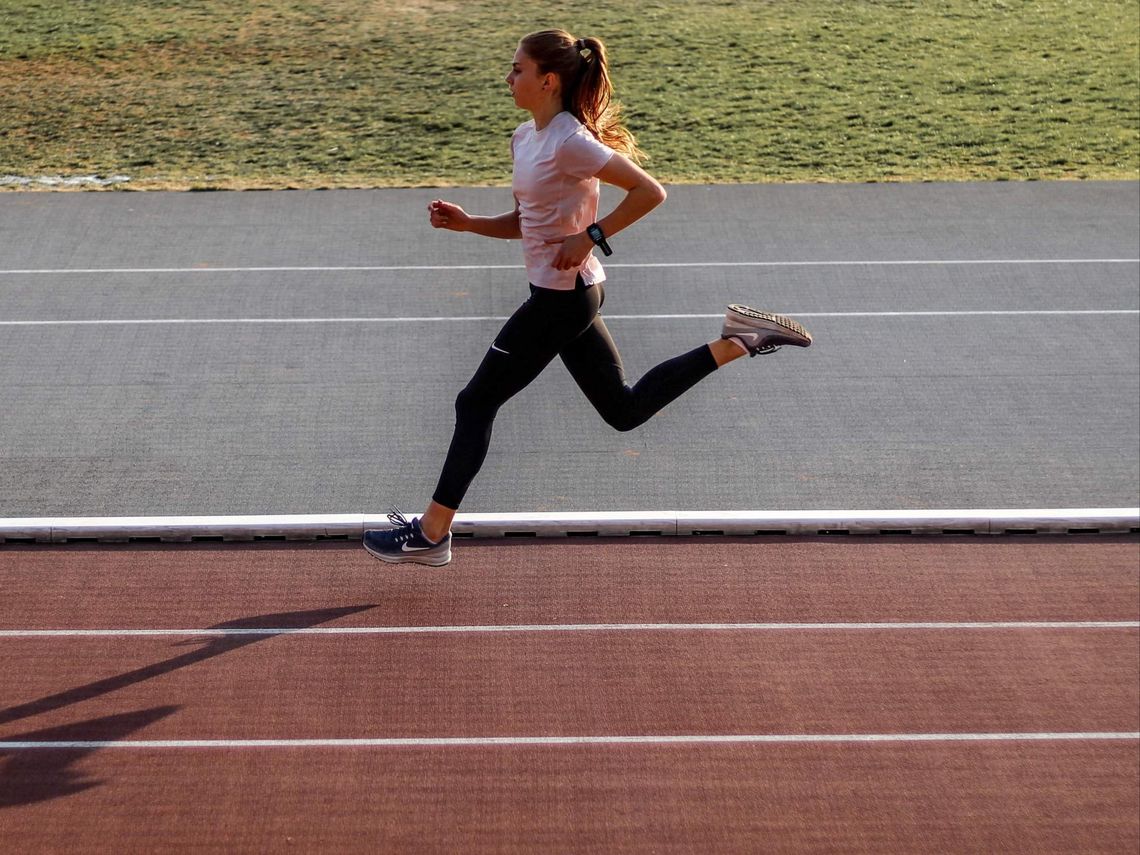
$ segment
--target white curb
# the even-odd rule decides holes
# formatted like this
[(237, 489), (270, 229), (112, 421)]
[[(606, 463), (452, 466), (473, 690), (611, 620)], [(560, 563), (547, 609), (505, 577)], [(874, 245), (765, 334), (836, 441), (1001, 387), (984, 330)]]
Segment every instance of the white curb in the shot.
[[(457, 516), (452, 530), (458, 537), (530, 537), (676, 535), (883, 535), (1140, 533), (1140, 508), (1063, 509), (828, 510), (808, 511), (656, 511), (644, 512), (462, 513)], [(368, 529), (391, 527), (384, 515), (336, 514), (332, 515), (294, 515), (0, 518), (0, 542), (61, 543), (71, 541), (123, 542), (133, 540), (159, 540), (164, 541), (285, 539), (290, 540), (357, 539)]]

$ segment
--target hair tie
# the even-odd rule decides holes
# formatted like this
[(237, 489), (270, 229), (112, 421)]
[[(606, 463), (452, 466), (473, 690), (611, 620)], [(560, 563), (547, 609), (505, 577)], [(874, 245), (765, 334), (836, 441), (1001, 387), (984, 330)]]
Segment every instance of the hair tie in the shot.
[(585, 46), (585, 39), (577, 39), (575, 42), (575, 46), (578, 50), (579, 55), (583, 60), (588, 61), (592, 58), (593, 52), (590, 48)]

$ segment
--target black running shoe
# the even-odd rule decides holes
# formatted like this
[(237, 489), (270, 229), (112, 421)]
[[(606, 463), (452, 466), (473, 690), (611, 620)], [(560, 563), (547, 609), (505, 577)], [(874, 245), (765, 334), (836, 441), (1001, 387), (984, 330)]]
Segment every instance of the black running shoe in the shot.
[(363, 536), (363, 546), (372, 556), (389, 563), (404, 563), (411, 562), (437, 566), (447, 565), (451, 559), (451, 536), (450, 532), (438, 543), (431, 542), (423, 534), (419, 519), (415, 518), (409, 522), (397, 507), (387, 516), (394, 529), (366, 531)]
[(774, 352), (784, 345), (807, 347), (812, 344), (812, 337), (802, 325), (792, 319), (782, 315), (761, 312), (743, 305), (733, 304), (728, 307), (721, 335), (722, 339), (735, 339), (741, 342), (752, 356)]

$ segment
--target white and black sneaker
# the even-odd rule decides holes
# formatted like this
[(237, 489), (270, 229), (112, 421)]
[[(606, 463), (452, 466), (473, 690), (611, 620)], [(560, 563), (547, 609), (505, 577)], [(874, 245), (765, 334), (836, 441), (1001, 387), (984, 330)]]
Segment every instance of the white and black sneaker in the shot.
[(384, 530), (367, 530), (363, 536), (363, 546), (372, 556), (389, 563), (404, 563), (411, 562), (437, 566), (447, 565), (451, 559), (451, 532), (438, 542), (433, 542), (424, 537), (418, 517), (409, 522), (397, 507), (387, 517), (395, 528)]
[(783, 345), (806, 347), (812, 345), (812, 337), (804, 327), (792, 319), (782, 315), (761, 312), (740, 304), (733, 304), (728, 307), (720, 338), (736, 340), (753, 356), (775, 352)]

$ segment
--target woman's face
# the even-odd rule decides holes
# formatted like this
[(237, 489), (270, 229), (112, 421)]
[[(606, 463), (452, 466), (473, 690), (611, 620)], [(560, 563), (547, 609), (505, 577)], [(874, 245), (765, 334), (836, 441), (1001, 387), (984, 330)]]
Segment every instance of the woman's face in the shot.
[(554, 78), (552, 74), (540, 74), (537, 63), (527, 55), (520, 46), (515, 53), (511, 70), (506, 79), (517, 106), (522, 109), (532, 109), (539, 105), (548, 95), (550, 89), (543, 90), (544, 83), (549, 83), (548, 78)]

